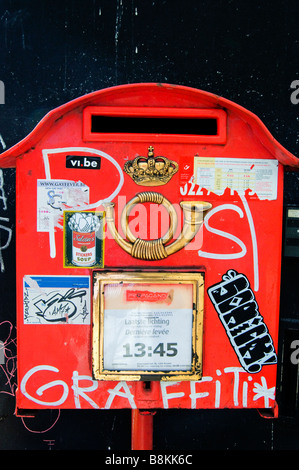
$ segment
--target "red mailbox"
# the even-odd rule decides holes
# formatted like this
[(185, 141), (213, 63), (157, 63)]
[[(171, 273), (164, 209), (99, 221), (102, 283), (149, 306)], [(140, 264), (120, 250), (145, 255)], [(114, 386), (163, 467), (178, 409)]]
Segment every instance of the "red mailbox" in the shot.
[(17, 326), (18, 372), (17, 410), (53, 408), (78, 409), (107, 409), (128, 408), (134, 410), (133, 428), (140, 417), (138, 410), (177, 408), (193, 409), (256, 408), (278, 413), (275, 399), (278, 339), (284, 166), (298, 167), (298, 160), (277, 142), (257, 117), (245, 109), (219, 96), (187, 87), (156, 84), (132, 84), (98, 91), (72, 101), (50, 112), (26, 138), (0, 156), (0, 167), (16, 166), (17, 296)]

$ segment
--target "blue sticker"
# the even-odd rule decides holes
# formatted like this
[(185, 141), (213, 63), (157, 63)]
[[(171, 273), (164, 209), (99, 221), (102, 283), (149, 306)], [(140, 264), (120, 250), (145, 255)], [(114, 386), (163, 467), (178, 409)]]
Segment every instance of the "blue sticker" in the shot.
[(28, 275), (24, 277), (23, 290), (24, 320), (24, 324), (90, 324), (90, 278), (87, 276), (30, 276)]

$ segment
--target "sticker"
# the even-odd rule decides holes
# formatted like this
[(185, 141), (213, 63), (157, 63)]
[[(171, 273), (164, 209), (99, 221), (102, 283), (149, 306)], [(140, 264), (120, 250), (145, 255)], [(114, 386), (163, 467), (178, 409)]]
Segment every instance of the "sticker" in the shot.
[(90, 324), (90, 278), (87, 276), (32, 276), (26, 275), (23, 280), (23, 295), (24, 317), (24, 324)]
[(299, 209), (288, 209), (288, 217), (291, 218), (299, 218)]
[(104, 267), (104, 213), (91, 211), (82, 212), (76, 211), (64, 211), (64, 267), (96, 267), (100, 268)]
[(78, 182), (67, 180), (37, 180), (37, 232), (49, 232), (51, 228), (59, 225), (59, 219), (63, 216), (63, 211), (66, 207), (73, 208), (87, 204), (89, 204), (89, 187), (79, 181)]
[(66, 168), (79, 169), (88, 169), (97, 170), (101, 168), (101, 157), (92, 156), (92, 157), (76, 155), (67, 155), (66, 158)]
[(180, 157), (180, 168), (179, 172), (180, 180), (180, 184), (182, 185), (190, 181), (193, 176), (194, 171), (193, 170), (193, 158), (189, 157)]
[(253, 292), (250, 287), (249, 281), (244, 274), (240, 274), (233, 270), (229, 270), (222, 278), (222, 282), (208, 288), (208, 294), (216, 310), (242, 366), (249, 373), (258, 373), (264, 365), (277, 363), (277, 357), (273, 346), (273, 342), (271, 337), (261, 315)]
[(230, 158), (214, 158), (194, 157), (194, 183), (218, 195), (223, 195), (226, 188), (242, 193), (249, 189), (250, 191), (249, 196), (255, 195), (260, 199), (264, 199), (273, 200), (277, 199), (278, 160), (262, 159)]

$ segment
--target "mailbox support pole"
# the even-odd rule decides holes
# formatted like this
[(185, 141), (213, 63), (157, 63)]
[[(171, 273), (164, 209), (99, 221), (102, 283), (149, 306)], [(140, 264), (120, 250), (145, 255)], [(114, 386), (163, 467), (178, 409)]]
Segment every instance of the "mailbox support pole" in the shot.
[(152, 450), (153, 442), (153, 417), (154, 413), (150, 411), (145, 411), (137, 409), (133, 409), (131, 417), (131, 444), (132, 450)]

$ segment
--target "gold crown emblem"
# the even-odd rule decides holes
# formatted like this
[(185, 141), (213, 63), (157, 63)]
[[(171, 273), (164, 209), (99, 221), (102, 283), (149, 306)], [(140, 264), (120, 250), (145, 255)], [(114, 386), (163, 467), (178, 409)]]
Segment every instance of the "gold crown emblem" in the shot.
[(168, 158), (161, 156), (154, 157), (154, 149), (151, 145), (148, 149), (148, 157), (138, 156), (133, 160), (127, 161), (124, 166), (124, 170), (133, 180), (136, 184), (146, 186), (158, 186), (166, 184), (178, 170), (178, 164), (174, 161), (168, 159)]

